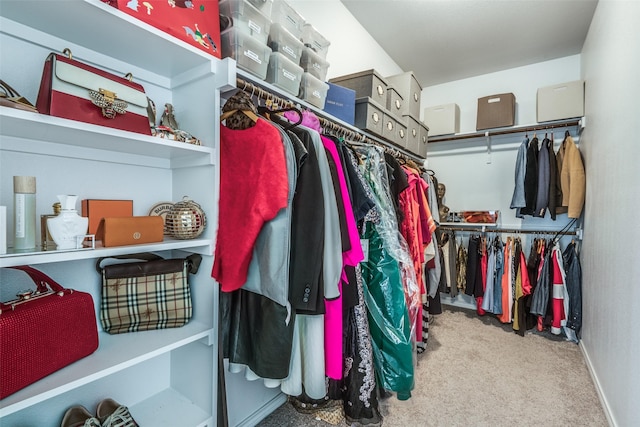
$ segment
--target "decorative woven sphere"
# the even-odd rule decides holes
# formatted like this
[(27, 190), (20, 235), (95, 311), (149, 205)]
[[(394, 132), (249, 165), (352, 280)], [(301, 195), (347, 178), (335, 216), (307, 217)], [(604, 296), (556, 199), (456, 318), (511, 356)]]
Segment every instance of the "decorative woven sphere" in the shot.
[(181, 202), (175, 203), (171, 209), (167, 214), (165, 220), (165, 226), (167, 234), (178, 239), (192, 239), (198, 237), (204, 230), (206, 226), (206, 217), (202, 208), (196, 203), (185, 196)]

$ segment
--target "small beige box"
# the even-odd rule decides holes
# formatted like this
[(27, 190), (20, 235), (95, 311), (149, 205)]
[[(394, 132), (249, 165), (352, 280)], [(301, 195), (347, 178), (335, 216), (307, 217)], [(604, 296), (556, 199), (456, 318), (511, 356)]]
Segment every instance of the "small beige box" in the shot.
[(429, 135), (434, 136), (458, 133), (460, 125), (460, 113), (459, 106), (454, 103), (435, 106), (424, 108), (424, 123), (429, 127)]
[(584, 116), (584, 80), (579, 80), (537, 89), (537, 122), (545, 122), (549, 121), (580, 117)]

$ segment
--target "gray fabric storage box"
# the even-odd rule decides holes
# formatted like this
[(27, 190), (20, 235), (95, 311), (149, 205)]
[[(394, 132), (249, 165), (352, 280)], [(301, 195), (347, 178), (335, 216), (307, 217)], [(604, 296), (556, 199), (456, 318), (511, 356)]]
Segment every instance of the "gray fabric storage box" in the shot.
[(395, 138), (394, 142), (401, 147), (405, 147), (407, 143), (408, 135), (407, 123), (401, 120), (396, 120), (396, 127)]
[(407, 125), (407, 137), (405, 141), (406, 143), (404, 147), (409, 151), (413, 153), (418, 154), (418, 150), (420, 146), (422, 127), (420, 122), (416, 119), (406, 114), (404, 117)]
[(483, 97), (478, 99), (476, 130), (481, 130), (512, 126), (515, 124), (515, 109), (516, 101), (513, 93), (504, 93)]
[(409, 115), (419, 120), (420, 115), (421, 95), (422, 88), (412, 71), (407, 72), (392, 76), (386, 77), (388, 84), (398, 91), (404, 100), (400, 115)]
[(359, 128), (370, 132), (375, 135), (382, 136), (383, 132), (382, 128), (384, 117), (384, 109), (369, 97), (365, 97), (356, 99), (355, 112), (355, 126)]
[(428, 157), (427, 156), (427, 151), (428, 137), (429, 129), (427, 126), (422, 123), (420, 123), (420, 131), (419, 144), (418, 155), (424, 158)]
[(537, 121), (542, 122), (581, 117), (584, 115), (584, 80), (579, 80), (537, 89)]
[(397, 139), (396, 132), (397, 134), (397, 122), (395, 118), (391, 115), (385, 111), (383, 119), (382, 133), (382, 137), (387, 140), (395, 143)]
[(403, 98), (395, 88), (388, 86), (387, 89), (387, 102), (386, 107), (388, 112), (395, 116), (398, 120), (402, 119), (402, 111), (404, 106), (404, 102)]
[(368, 97), (381, 106), (383, 110), (386, 108), (387, 102), (387, 84), (386, 80), (374, 70), (369, 70), (356, 73), (333, 78), (328, 81), (337, 84), (341, 86), (355, 90), (357, 99), (358, 98)]

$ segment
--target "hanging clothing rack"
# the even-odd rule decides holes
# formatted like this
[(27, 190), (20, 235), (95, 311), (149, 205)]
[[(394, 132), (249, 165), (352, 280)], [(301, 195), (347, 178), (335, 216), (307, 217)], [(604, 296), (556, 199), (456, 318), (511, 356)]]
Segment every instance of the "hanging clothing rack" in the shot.
[(511, 128), (493, 131), (487, 131), (464, 134), (438, 137), (430, 137), (427, 143), (432, 143), (477, 138), (526, 132), (530, 132), (543, 131), (557, 128), (580, 127), (582, 126), (582, 119), (571, 119), (569, 120), (565, 120), (543, 124), (524, 126), (519, 126)]
[[(558, 233), (558, 230), (531, 230), (509, 229), (488, 227), (485, 225), (478, 224), (476, 227), (457, 227), (446, 225), (441, 225), (437, 227), (439, 228), (450, 231), (477, 232), (477, 231), (498, 233), (517, 234), (550, 234), (550, 235)], [(571, 235), (578, 235), (578, 231), (567, 231), (562, 234)]]
[[(342, 124), (331, 118), (321, 110), (310, 105), (304, 104), (304, 108), (312, 111), (318, 118), (321, 125), (327, 133), (333, 134), (339, 137), (343, 137), (347, 142), (351, 141), (376, 145), (380, 147), (393, 156), (407, 161), (412, 160), (422, 163), (425, 159), (407, 151), (388, 142), (374, 137), (355, 127), (351, 127), (347, 124)], [(260, 85), (250, 81), (246, 78), (240, 77), (236, 77), (236, 85), (238, 89), (267, 102), (275, 103), (279, 108), (286, 107), (294, 107), (298, 108), (303, 105), (302, 101), (286, 98)]]

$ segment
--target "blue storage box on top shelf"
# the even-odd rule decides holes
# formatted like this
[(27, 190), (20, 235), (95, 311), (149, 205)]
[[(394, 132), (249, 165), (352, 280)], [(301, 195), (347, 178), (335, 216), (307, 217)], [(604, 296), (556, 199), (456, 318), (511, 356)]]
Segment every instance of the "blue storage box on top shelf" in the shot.
[(351, 125), (355, 125), (355, 104), (356, 94), (355, 90), (343, 87), (336, 84), (328, 83), (329, 87), (326, 97), (324, 111), (345, 122)]

